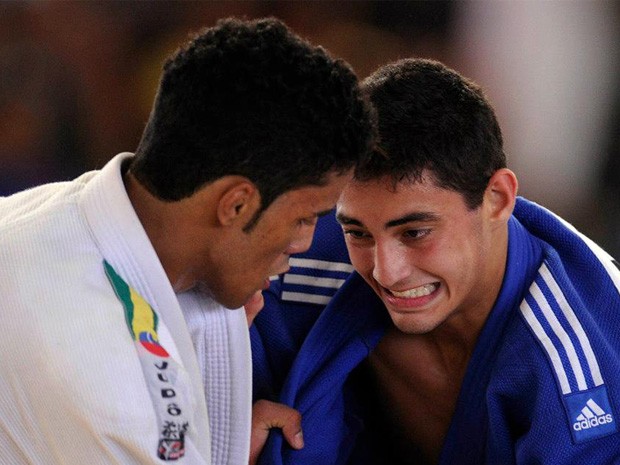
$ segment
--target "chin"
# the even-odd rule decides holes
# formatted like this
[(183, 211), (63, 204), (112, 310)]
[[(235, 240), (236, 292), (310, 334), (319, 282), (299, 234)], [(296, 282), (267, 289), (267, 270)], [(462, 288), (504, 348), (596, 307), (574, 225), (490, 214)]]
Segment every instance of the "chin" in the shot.
[(418, 316), (410, 315), (397, 314), (390, 312), (390, 316), (395, 327), (401, 332), (405, 334), (418, 335), (426, 334), (433, 331), (438, 326), (434, 322), (426, 321), (425, 319)]
[(218, 301), (222, 305), (227, 308), (232, 310), (242, 308), (249, 298), (241, 299), (243, 298), (233, 297), (229, 298), (231, 299), (223, 299)]
[(204, 284), (198, 284), (198, 290), (207, 297), (217, 302), (226, 308), (231, 309), (237, 309), (243, 306), (247, 300), (241, 300), (242, 298), (238, 296), (228, 295), (223, 295), (219, 293), (213, 291)]

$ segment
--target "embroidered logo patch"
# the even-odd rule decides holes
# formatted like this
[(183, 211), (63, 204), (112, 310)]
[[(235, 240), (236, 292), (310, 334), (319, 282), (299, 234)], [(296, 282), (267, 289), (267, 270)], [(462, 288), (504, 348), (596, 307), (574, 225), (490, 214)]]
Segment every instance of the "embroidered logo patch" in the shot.
[(160, 441), (158, 447), (158, 457), (163, 460), (168, 461), (176, 460), (184, 456), (185, 451), (184, 436), (188, 427), (187, 423), (181, 425), (174, 422), (166, 422), (164, 425), (164, 429), (162, 432), (163, 437)]
[(616, 420), (614, 416), (605, 386), (601, 385), (593, 389), (564, 396), (564, 400), (570, 422), (572, 436), (576, 444), (613, 433), (617, 431)]
[(155, 335), (150, 331), (144, 331), (139, 334), (138, 338), (143, 347), (151, 353), (158, 356), (166, 358), (170, 356), (165, 349), (160, 345), (157, 339), (157, 335)]
[(126, 320), (130, 334), (135, 343), (136, 350), (142, 367), (157, 419), (160, 435), (157, 450), (158, 458), (165, 461), (176, 461), (185, 455), (185, 439), (190, 427), (187, 408), (188, 403), (187, 380), (183, 368), (174, 360), (160, 343), (157, 334), (158, 316), (154, 309), (132, 288), (120, 277), (108, 262), (104, 260), (104, 269), (117, 296), (124, 307)]

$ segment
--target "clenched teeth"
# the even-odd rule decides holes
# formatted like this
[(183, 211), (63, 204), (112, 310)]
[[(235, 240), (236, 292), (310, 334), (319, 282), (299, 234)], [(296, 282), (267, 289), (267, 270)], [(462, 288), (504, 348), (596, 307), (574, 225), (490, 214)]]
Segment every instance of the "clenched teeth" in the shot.
[(425, 296), (430, 294), (437, 289), (437, 283), (428, 284), (415, 288), (404, 291), (390, 291), (395, 297), (404, 298), (412, 298)]

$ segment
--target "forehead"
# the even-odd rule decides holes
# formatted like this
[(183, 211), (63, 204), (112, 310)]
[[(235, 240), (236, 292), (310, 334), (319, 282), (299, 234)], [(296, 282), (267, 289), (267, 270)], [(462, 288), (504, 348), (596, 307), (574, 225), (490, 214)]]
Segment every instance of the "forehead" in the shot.
[(438, 187), (433, 178), (429, 176), (423, 176), (420, 181), (404, 181), (395, 184), (390, 178), (383, 178), (364, 182), (354, 181), (348, 183), (339, 199), (337, 204), (338, 214), (367, 223), (375, 221), (386, 222), (398, 217), (415, 213), (426, 213), (436, 217), (451, 215), (467, 209), (462, 195), (452, 190)]

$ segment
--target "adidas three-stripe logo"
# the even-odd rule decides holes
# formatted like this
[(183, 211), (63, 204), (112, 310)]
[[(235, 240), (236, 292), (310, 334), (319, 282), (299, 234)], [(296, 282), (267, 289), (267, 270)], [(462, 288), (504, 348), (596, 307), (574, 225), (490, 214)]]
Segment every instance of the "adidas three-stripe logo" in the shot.
[(569, 303), (544, 262), (535, 280), (530, 287), (529, 294), (520, 305), (521, 313), (547, 353), (557, 377), (563, 395), (602, 385), (603, 381), (597, 360), (587, 335)]
[(611, 414), (607, 413), (591, 398), (586, 403), (586, 404), (581, 410), (581, 414), (577, 415), (576, 421), (573, 425), (573, 429), (576, 431), (580, 431), (613, 422), (613, 418)]
[(589, 399), (586, 403), (586, 406), (580, 411), (582, 412), (577, 418), (578, 421), (582, 421), (586, 419), (590, 419), (596, 416), (601, 416), (605, 414), (604, 410), (600, 409), (602, 408), (596, 404), (593, 399)]
[[(545, 262), (541, 266), (537, 275), (520, 307), (521, 314), (547, 355), (556, 377), (568, 418), (573, 440), (578, 443), (617, 432), (617, 428), (609, 398), (597, 358), (589, 339), (575, 311), (568, 301), (562, 289), (549, 269), (549, 265)], [(606, 267), (615, 287), (618, 288), (618, 273), (609, 260), (607, 263), (611, 268)]]

